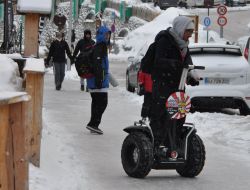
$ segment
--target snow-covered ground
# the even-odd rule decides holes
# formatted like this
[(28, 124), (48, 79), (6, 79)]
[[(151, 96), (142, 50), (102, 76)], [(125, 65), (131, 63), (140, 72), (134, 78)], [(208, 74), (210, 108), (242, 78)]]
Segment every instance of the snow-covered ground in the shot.
[[(80, 86), (79, 79), (74, 68), (66, 73), (65, 82), (64, 80), (62, 91), (55, 91), (54, 88), (52, 70), (49, 70), (45, 76), (44, 106), (43, 109), (43, 129), (41, 151), (41, 167), (39, 168), (30, 165), (30, 190), (83, 190), (87, 189), (91, 190), (148, 189), (188, 189), (206, 190), (215, 189), (224, 190), (234, 189), (247, 190), (250, 184), (249, 180), (250, 172), (250, 116), (239, 116), (237, 111), (227, 110), (227, 114), (221, 113), (196, 113), (188, 115), (187, 121), (195, 123), (198, 133), (204, 141), (207, 149), (207, 161), (203, 171), (199, 177), (194, 180), (181, 178), (174, 172), (152, 171), (149, 177), (144, 180), (139, 180), (126, 177), (121, 165), (120, 154), (120, 150), (122, 142), (126, 134), (121, 130), (125, 127), (131, 125), (134, 121), (139, 119), (142, 98), (134, 94), (126, 92), (125, 87), (125, 79), (126, 57), (130, 55), (135, 55), (145, 44), (149, 44), (153, 40), (156, 33), (170, 26), (174, 17), (180, 14), (187, 14), (184, 10), (180, 9), (170, 8), (152, 22), (145, 25), (130, 33), (128, 37), (123, 41), (119, 41), (120, 45), (131, 46), (132, 50), (128, 52), (122, 51), (117, 55), (110, 55), (111, 63), (110, 67), (113, 74), (119, 81), (120, 86), (116, 88), (110, 88), (109, 97), (109, 105), (103, 117), (101, 127), (104, 131), (104, 136), (91, 135), (85, 128), (90, 116), (90, 108), (91, 100), (89, 94), (79, 90)], [(0, 75), (0, 92), (5, 90), (2, 80), (8, 86), (13, 85), (9, 81), (10, 75), (7, 82), (1, 72)], [(10, 68), (0, 63), (0, 73), (3, 68), (6, 71), (12, 70), (14, 72), (15, 68)], [(199, 38), (205, 41), (206, 37), (203, 31), (199, 31)], [(211, 33), (216, 42), (221, 41), (216, 33)], [(6, 62), (12, 64), (10, 60), (3, 60)], [(0, 57), (1, 60), (6, 58)]]

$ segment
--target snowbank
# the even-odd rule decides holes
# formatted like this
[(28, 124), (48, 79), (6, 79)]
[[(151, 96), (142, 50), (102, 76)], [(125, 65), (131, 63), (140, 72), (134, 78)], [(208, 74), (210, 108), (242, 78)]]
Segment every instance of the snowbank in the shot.
[[(142, 51), (142, 49), (148, 49), (144, 47), (147, 47), (154, 41), (156, 34), (160, 31), (172, 26), (172, 22), (174, 18), (180, 15), (191, 15), (183, 9), (173, 8), (169, 8), (157, 17), (152, 21), (138, 28), (130, 33), (129, 34), (125, 40), (119, 44), (122, 48), (124, 50), (120, 52), (129, 56), (134, 56), (140, 51)], [(199, 29), (198, 34), (199, 42), (205, 42), (207, 33), (204, 29), (203, 31), (203, 25), (199, 25)], [(216, 32), (210, 31), (209, 34), (209, 40), (218, 42), (221, 41), (225, 42), (225, 40), (220, 38), (218, 34)], [(194, 36), (190, 39), (190, 43), (194, 43)], [(131, 50), (129, 51), (124, 51), (126, 50)]]
[(20, 77), (20, 76), (17, 63), (15, 62), (11, 59), (6, 56), (7, 55), (0, 54), (0, 92), (3, 93), (3, 91), (20, 91), (21, 89), (22, 84), (22, 80)]

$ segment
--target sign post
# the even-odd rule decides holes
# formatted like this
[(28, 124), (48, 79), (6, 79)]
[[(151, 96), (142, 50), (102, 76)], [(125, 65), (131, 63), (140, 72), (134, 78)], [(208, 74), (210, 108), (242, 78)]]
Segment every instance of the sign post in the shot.
[(217, 13), (220, 15), (217, 20), (217, 22), (220, 27), (220, 38), (223, 38), (223, 28), (227, 23), (227, 18), (224, 16), (227, 12), (227, 7), (223, 5), (220, 5), (217, 9)]
[(111, 26), (111, 31), (113, 34), (113, 44), (115, 44), (115, 28), (116, 30), (115, 25), (115, 16), (116, 18), (115, 12), (112, 12), (111, 18), (112, 16), (113, 24)]
[(204, 22), (205, 28), (207, 31), (207, 44), (208, 42), (208, 37), (209, 31), (209, 27), (211, 24), (211, 20), (209, 16), (208, 16), (204, 18)]
[(223, 25), (224, 27), (227, 23), (227, 18), (224, 16), (219, 16), (217, 20), (218, 25), (220, 26), (220, 38), (223, 38)]

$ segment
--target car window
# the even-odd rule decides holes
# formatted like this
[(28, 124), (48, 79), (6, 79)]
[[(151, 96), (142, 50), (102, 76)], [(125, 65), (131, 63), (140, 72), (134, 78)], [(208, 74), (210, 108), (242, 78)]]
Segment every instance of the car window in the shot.
[(242, 54), (240, 48), (223, 47), (193, 47), (189, 49), (190, 51), (191, 56), (193, 54), (226, 54), (238, 56), (242, 56)]

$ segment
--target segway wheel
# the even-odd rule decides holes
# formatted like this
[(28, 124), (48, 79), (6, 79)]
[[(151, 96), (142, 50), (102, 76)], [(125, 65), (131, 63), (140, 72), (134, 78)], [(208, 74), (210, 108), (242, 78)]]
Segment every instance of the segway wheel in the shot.
[(177, 172), (183, 177), (189, 177), (191, 178), (197, 176), (202, 170), (204, 166), (205, 162), (205, 148), (203, 142), (199, 136), (195, 134), (191, 137), (190, 138), (188, 142), (189, 143), (188, 145), (187, 160), (185, 165), (176, 169)]
[(125, 139), (122, 146), (121, 154), (122, 164), (124, 169), (128, 176), (138, 178), (143, 178), (148, 175), (151, 169), (153, 162), (153, 147), (151, 142), (149, 138), (145, 135), (141, 133), (130, 133)]

